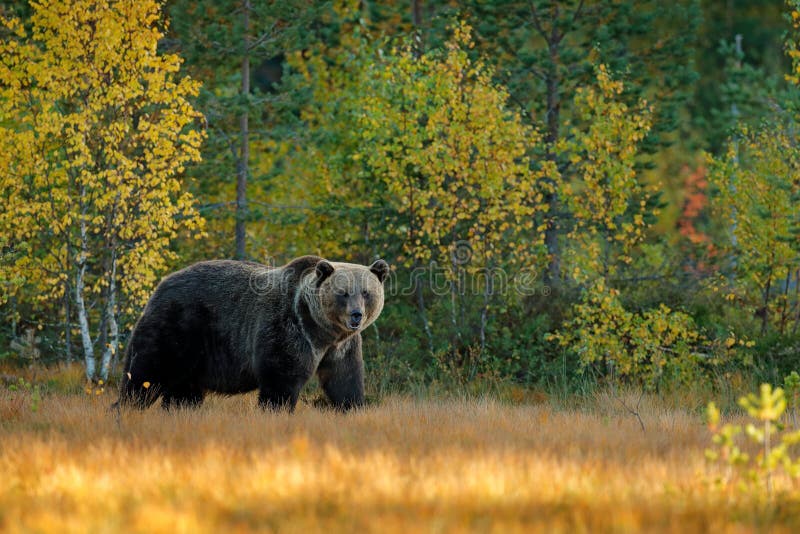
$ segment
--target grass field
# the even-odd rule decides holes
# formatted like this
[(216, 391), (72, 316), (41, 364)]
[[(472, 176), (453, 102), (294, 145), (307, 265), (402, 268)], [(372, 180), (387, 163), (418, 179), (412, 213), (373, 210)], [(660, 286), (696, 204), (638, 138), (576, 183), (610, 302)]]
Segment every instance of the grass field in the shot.
[(417, 400), (395, 396), (355, 413), (343, 415), (301, 404), (295, 414), (265, 413), (255, 407), (255, 396), (211, 397), (200, 410), (124, 412), (118, 420), (108, 408), (114, 394), (45, 393), (36, 411), (31, 410), (29, 394), (0, 387), (0, 529), (4, 532), (381, 532), (551, 532), (652, 531), (695, 532), (800, 531), (800, 502), (779, 496), (774, 499), (737, 498), (708, 491), (704, 478), (703, 451), (710, 439), (700, 416), (648, 397), (642, 401), (641, 414), (646, 430), (611, 396), (600, 394), (571, 408), (543, 399), (537, 404), (514, 405), (490, 400)]

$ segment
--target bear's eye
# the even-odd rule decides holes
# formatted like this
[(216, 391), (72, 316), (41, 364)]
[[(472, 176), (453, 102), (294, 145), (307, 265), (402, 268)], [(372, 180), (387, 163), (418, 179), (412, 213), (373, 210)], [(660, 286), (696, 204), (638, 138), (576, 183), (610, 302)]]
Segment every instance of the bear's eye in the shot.
[(368, 298), (370, 295), (368, 291), (367, 290), (363, 290), (365, 291), (362, 291), (362, 295), (364, 298)]

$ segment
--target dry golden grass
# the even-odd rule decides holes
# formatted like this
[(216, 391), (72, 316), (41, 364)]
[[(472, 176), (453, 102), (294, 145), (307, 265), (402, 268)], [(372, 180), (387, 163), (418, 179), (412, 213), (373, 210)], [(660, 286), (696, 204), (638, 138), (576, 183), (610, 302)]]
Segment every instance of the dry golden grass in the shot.
[(362, 532), (499, 532), (698, 531), (745, 532), (753, 530), (796, 531), (800, 528), (799, 504), (789, 501), (728, 500), (708, 492), (703, 481), (703, 452), (710, 438), (699, 417), (646, 398), (641, 409), (647, 432), (611, 398), (602, 395), (580, 410), (555, 409), (547, 403), (513, 406), (487, 400), (416, 400), (394, 397), (359, 412), (342, 415), (302, 405), (294, 415), (265, 413), (255, 407), (255, 396), (211, 397), (200, 410), (163, 413), (158, 407), (144, 413), (123, 412), (119, 422), (108, 408), (115, 395), (45, 394), (38, 411), (32, 412), (23, 395), (0, 387), (0, 530), (6, 532)]

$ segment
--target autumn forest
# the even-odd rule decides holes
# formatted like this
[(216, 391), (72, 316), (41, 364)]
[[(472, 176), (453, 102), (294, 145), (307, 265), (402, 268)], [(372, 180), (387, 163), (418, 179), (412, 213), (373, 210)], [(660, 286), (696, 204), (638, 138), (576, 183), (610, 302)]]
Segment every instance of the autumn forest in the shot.
[[(6, 0), (0, 8), (0, 444), (0, 526), (24, 531), (149, 529), (138, 514), (152, 513), (155, 531), (343, 530), (354, 521), (368, 531), (437, 530), (425, 522), (440, 520), (441, 530), (696, 530), (800, 527), (800, 432), (795, 413), (800, 407), (800, 13), (799, 0), (560, 1), (528, 0), (283, 1), (229, 0)], [(218, 397), (196, 412), (109, 415), (133, 327), (162, 276), (200, 260), (229, 259), (279, 266), (306, 254), (367, 265), (382, 257), (390, 265), (381, 317), (362, 332), (367, 408), (345, 416), (329, 409), (316, 381), (305, 388), (297, 415), (261, 413), (252, 397)], [(68, 504), (35, 505), (49, 474), (42, 457), (74, 459), (89, 450), (100, 464), (70, 463), (84, 478), (48, 498), (79, 502), (106, 469), (116, 498), (74, 513)], [(93, 428), (122, 455), (144, 453), (146, 464), (169, 473), (143, 492), (126, 494), (138, 474), (119, 470), (89, 435)], [(319, 450), (346, 480), (359, 480), (375, 494), (366, 499), (309, 456)], [(257, 446), (275, 453), (284, 475), (252, 458)], [(172, 425), (203, 431), (197, 444), (182, 438)], [(199, 476), (190, 469), (198, 457), (219, 473)], [(241, 466), (247, 462), (275, 485), (263, 485)], [(226, 474), (224, 455), (233, 454), (241, 472)], [(213, 479), (230, 485), (226, 498), (212, 492)], [(598, 500), (604, 480), (611, 480), (608, 502)], [(522, 491), (544, 478), (554, 486)], [(419, 474), (415, 452), (432, 474)], [(212, 437), (225, 426), (232, 442)], [(275, 503), (274, 509), (258, 509), (261, 497)], [(464, 439), (454, 445), (441, 427)]]

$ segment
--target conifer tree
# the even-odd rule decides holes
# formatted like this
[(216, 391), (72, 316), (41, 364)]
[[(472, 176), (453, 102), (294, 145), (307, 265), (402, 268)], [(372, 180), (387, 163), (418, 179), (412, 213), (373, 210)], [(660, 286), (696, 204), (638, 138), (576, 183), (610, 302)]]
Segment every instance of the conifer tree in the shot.
[(547, 272), (548, 283), (556, 285), (562, 276), (561, 257), (563, 253), (562, 237), (569, 232), (573, 217), (561, 194), (562, 184), (576, 179), (571, 160), (558, 148), (566, 136), (568, 122), (573, 119), (572, 96), (577, 88), (592, 84), (595, 64), (605, 64), (611, 72), (624, 72), (628, 81), (623, 99), (632, 105), (643, 96), (657, 103), (651, 128), (641, 147), (641, 154), (647, 154), (673, 141), (681, 123), (679, 118), (692, 91), (696, 75), (693, 67), (696, 33), (700, 18), (698, 1), (692, 0), (665, 4), (661, 2), (614, 2), (583, 0), (556, 1), (546, 0), (503, 0), (499, 2), (467, 2), (463, 7), (474, 23), (479, 50), (493, 65), (512, 97), (545, 136), (544, 157), (555, 164), (558, 172), (550, 178), (551, 191), (547, 195), (549, 217), (546, 239), (550, 260)]
[(257, 2), (250, 0), (178, 0), (170, 4), (169, 12), (174, 22), (167, 44), (186, 58), (185, 71), (194, 77), (204, 80), (198, 103), (208, 122), (208, 140), (204, 162), (195, 172), (204, 179), (198, 192), (213, 210), (209, 211), (212, 256), (231, 256), (241, 259), (252, 256), (247, 249), (246, 223), (253, 218), (252, 198), (257, 191), (267, 189), (266, 176), (271, 169), (264, 169), (263, 160), (271, 161), (270, 154), (278, 150), (275, 131), (278, 126), (275, 108), (289, 107), (296, 109), (291, 102), (297, 97), (280, 90), (286, 55), (309, 46), (320, 15), (328, 8), (328, 2), (308, 2), (297, 0), (274, 2)]

